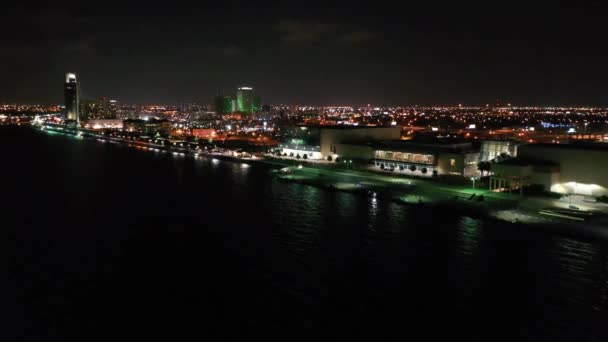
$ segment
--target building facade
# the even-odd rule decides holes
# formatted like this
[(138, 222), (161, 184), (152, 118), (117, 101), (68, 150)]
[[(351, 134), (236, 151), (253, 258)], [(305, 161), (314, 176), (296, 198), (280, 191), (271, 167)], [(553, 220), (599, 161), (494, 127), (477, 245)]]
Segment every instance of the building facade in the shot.
[(172, 125), (170, 121), (166, 120), (148, 119), (150, 120), (134, 119), (128, 119), (123, 121), (123, 130), (129, 132), (137, 132), (143, 134), (153, 134), (158, 133), (163, 134), (167, 134), (172, 130)]
[(80, 119), (79, 100), (79, 88), (76, 77), (75, 73), (67, 73), (66, 75), (64, 87), (65, 111), (65, 119), (78, 123)]
[(479, 157), (479, 152), (474, 149), (471, 143), (428, 143), (409, 141), (389, 141), (373, 144), (373, 164), (380, 169), (410, 173), (415, 173), (419, 175), (448, 175), (468, 177), (475, 177), (478, 175), (477, 164)]
[(249, 87), (239, 87), (237, 90), (237, 107), (236, 111), (239, 112), (249, 114), (253, 112), (253, 88)]
[(261, 97), (259, 96), (255, 96), (253, 97), (252, 108), (252, 112), (259, 112), (262, 110)]
[(517, 157), (517, 149), (520, 143), (514, 141), (508, 140), (484, 140), (481, 144), (479, 161), (489, 161), (493, 160), (502, 155), (506, 155), (512, 157)]
[(337, 157), (341, 156), (354, 158), (355, 156), (343, 154), (348, 151), (346, 146), (342, 146), (341, 150), (339, 145), (347, 145), (358, 144), (381, 141), (394, 140), (399, 140), (401, 137), (401, 127), (395, 126), (384, 127), (372, 126), (334, 126), (330, 127), (320, 127), (320, 151), (322, 155), (327, 156)]
[(511, 185), (509, 180), (521, 180), (521, 185), (537, 185), (548, 191), (565, 194), (572, 194), (588, 196), (608, 196), (608, 178), (605, 173), (608, 168), (608, 146), (602, 143), (575, 143), (573, 144), (535, 144), (523, 145), (518, 148), (518, 158), (501, 163), (492, 164), (492, 173), (490, 189), (509, 190), (515, 187), (519, 184)]
[(234, 112), (234, 101), (232, 97), (228, 96), (216, 96), (214, 99), (214, 107), (217, 114), (228, 114)]

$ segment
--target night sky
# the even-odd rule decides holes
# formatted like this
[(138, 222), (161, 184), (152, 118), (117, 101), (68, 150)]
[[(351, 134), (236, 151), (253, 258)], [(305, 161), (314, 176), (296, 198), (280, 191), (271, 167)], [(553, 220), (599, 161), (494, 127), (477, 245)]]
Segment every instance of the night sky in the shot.
[(260, 4), (218, 1), (215, 6), (171, 8), (148, 6), (87, 8), (83, 1), (73, 8), (7, 8), (2, 11), (0, 50), (0, 102), (62, 103), (62, 90), (65, 71), (77, 72), (83, 98), (112, 97), (124, 103), (176, 103), (180, 101), (198, 101), (209, 103), (216, 93), (233, 94), (237, 86), (252, 85), (265, 103), (341, 105), (346, 104), (486, 104), (500, 98), (518, 105), (608, 105), (608, 8), (601, 1), (559, 6), (557, 1), (541, 5), (501, 1), (484, 5), (445, 5), (440, 2), (418, 5), (346, 2), (325, 2), (325, 6), (303, 1), (292, 4)]

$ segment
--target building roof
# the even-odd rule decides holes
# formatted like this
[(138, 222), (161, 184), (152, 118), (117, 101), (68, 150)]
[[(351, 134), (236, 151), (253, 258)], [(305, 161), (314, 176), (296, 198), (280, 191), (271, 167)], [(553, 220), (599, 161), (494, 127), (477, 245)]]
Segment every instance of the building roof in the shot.
[(557, 144), (548, 143), (528, 144), (519, 147), (524, 149), (529, 148), (537, 148), (535, 147), (542, 148), (560, 149), (579, 150), (584, 150), (603, 151), (608, 152), (608, 143), (592, 142), (575, 142), (577, 143), (561, 144), (563, 143)]
[(431, 154), (440, 152), (447, 153), (459, 153), (476, 152), (473, 148), (471, 142), (437, 141), (439, 142), (423, 142), (408, 140), (396, 140), (392, 141), (385, 141), (370, 143), (375, 150), (383, 150), (404, 152), (425, 153)]
[(492, 164), (495, 165), (502, 165), (523, 166), (560, 166), (557, 164), (552, 162), (537, 160), (528, 159), (528, 158), (517, 157), (515, 158), (510, 158), (497, 163)]
[(401, 129), (401, 127), (399, 126), (386, 125), (378, 126), (369, 126), (361, 125), (363, 126), (356, 125), (358, 126), (350, 125), (316, 125), (314, 126), (300, 126), (303, 127), (315, 128), (326, 129), (364, 129), (385, 128), (396, 128)]
[(149, 120), (137, 119), (127, 119), (122, 122), (127, 123), (144, 123), (149, 124), (160, 123), (169, 122), (168, 120), (164, 119), (158, 119), (150, 118)]

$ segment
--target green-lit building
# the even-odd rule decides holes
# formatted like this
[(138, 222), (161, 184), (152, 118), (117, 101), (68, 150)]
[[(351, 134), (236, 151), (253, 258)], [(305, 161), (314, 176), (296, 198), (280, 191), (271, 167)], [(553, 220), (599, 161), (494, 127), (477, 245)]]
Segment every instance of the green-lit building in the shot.
[(253, 99), (253, 103), (252, 108), (253, 112), (260, 112), (262, 109), (261, 99), (260, 96), (254, 96)]
[(253, 95), (253, 88), (249, 87), (241, 87), (237, 89), (237, 112), (246, 113), (253, 113), (254, 98)]
[(214, 103), (215, 111), (219, 114), (225, 114), (232, 113), (234, 110), (233, 101), (232, 97), (228, 96), (216, 96), (214, 99)]

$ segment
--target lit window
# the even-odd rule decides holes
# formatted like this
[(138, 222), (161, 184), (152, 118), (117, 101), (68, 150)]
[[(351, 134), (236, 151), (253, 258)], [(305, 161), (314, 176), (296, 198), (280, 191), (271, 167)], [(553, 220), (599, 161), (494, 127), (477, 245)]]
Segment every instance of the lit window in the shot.
[(455, 159), (450, 159), (450, 166), (456, 166), (456, 162)]

